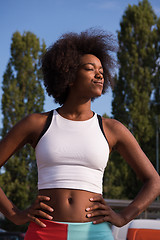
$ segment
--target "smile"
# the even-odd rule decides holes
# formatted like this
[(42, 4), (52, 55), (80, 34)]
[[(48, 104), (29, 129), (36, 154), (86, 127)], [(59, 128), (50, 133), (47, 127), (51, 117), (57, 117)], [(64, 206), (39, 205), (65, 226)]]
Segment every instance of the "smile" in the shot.
[(97, 85), (103, 86), (103, 82), (101, 81), (96, 80), (92, 80), (93, 83)]

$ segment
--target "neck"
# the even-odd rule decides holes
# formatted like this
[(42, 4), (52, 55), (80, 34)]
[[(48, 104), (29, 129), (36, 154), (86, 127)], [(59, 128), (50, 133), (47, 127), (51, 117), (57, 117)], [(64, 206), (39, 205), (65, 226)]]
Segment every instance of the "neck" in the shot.
[(71, 99), (69, 97), (61, 108), (59, 108), (59, 113), (63, 116), (73, 120), (86, 120), (92, 117), (93, 116), (93, 112), (91, 110), (91, 100), (83, 100)]

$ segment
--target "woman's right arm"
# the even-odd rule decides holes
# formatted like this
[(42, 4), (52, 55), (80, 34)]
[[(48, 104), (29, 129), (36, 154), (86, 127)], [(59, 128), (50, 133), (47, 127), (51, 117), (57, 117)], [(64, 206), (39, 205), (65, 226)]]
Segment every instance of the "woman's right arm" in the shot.
[[(34, 146), (37, 139), (38, 134), (40, 133), (43, 128), (45, 120), (45, 116), (41, 114), (33, 114), (26, 117), (16, 124), (0, 142), (0, 166), (3, 166), (6, 161), (16, 152), (26, 144), (28, 143)], [(39, 225), (43, 227), (45, 227), (45, 225), (36, 217), (34, 216), (44, 217), (51, 220), (50, 216), (42, 211), (43, 209), (47, 210), (51, 212), (53, 211), (50, 207), (43, 203), (42, 202), (43, 200), (47, 201), (51, 200), (48, 197), (44, 196), (38, 196), (34, 203), (33, 202), (32, 206), (27, 209), (23, 211), (20, 211), (7, 197), (1, 188), (0, 189), (0, 212), (2, 212), (9, 220), (18, 225), (24, 224), (29, 221), (33, 221), (37, 223)]]

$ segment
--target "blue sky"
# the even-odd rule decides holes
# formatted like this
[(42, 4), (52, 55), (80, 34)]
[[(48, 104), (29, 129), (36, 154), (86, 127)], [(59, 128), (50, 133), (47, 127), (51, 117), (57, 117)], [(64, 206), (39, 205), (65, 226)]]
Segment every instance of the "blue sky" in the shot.
[[(0, 101), (1, 103), (2, 91), (2, 80), (5, 69), (10, 56), (10, 51), (11, 39), (14, 32), (19, 31), (22, 35), (24, 31), (30, 31), (37, 35), (40, 40), (44, 39), (47, 47), (54, 43), (61, 34), (71, 31), (76, 32), (80, 32), (91, 27), (99, 27), (116, 35), (116, 31), (120, 29), (120, 21), (128, 4), (138, 4), (139, 0), (62, 0), (0, 0), (0, 30), (1, 34), (0, 41)], [(111, 108), (112, 94), (110, 89), (105, 95), (93, 102), (92, 109), (96, 112), (102, 115), (104, 112), (111, 116)], [(149, 0), (156, 14), (160, 16), (160, 0)], [(58, 106), (54, 104), (53, 99), (46, 96), (45, 107), (46, 112), (47, 111)], [(1, 124), (2, 114), (0, 114), (0, 128)]]

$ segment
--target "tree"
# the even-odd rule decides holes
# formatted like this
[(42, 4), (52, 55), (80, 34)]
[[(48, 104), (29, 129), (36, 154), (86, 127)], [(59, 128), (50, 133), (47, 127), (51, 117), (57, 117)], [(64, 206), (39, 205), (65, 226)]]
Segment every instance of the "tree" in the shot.
[[(157, 18), (150, 4), (147, 0), (143, 0), (136, 5), (129, 5), (122, 18), (120, 25), (120, 31), (118, 32), (119, 50), (117, 55), (119, 63), (119, 71), (118, 76), (115, 77), (115, 88), (113, 92), (112, 111), (113, 117), (121, 122), (132, 132), (144, 151), (150, 158), (154, 164), (154, 148), (155, 146), (152, 141), (154, 137), (154, 124), (153, 126), (154, 113), (151, 105), (153, 93), (158, 91), (155, 91), (155, 73), (157, 66), (157, 55), (156, 51), (157, 41), (157, 26), (156, 28)], [(119, 179), (121, 179), (118, 184), (115, 173), (111, 183), (120, 188), (119, 193), (117, 197), (133, 198), (139, 189), (140, 187), (140, 183), (136, 176), (126, 163), (122, 161), (120, 157), (117, 153), (112, 153), (110, 167), (114, 172), (117, 167), (119, 171), (117, 174)], [(106, 180), (111, 176), (106, 174)]]
[(155, 46), (156, 52), (156, 63), (155, 76), (153, 86), (154, 84), (154, 91), (153, 98), (154, 106), (156, 106), (156, 108), (154, 108), (154, 110), (156, 113), (156, 115), (160, 115), (160, 19), (159, 17), (157, 21), (156, 32), (156, 42)]
[[(25, 116), (31, 113), (43, 111), (44, 99), (44, 93), (41, 81), (42, 77), (40, 67), (40, 59), (41, 55), (45, 50), (45, 45), (44, 41), (41, 45), (39, 39), (32, 32), (24, 32), (23, 36), (19, 32), (15, 32), (12, 37), (11, 50), (11, 55), (5, 72), (3, 78), (3, 83), (2, 90), (3, 88), (2, 105), (3, 123), (2, 136), (4, 137), (9, 130), (20, 120)], [(26, 145), (23, 149), (10, 158), (8, 162), (4, 166), (4, 172), (0, 178), (0, 182), (7, 196), (21, 209), (26, 208), (33, 200), (34, 195), (36, 194), (37, 176), (36, 163), (34, 153), (30, 146)]]

